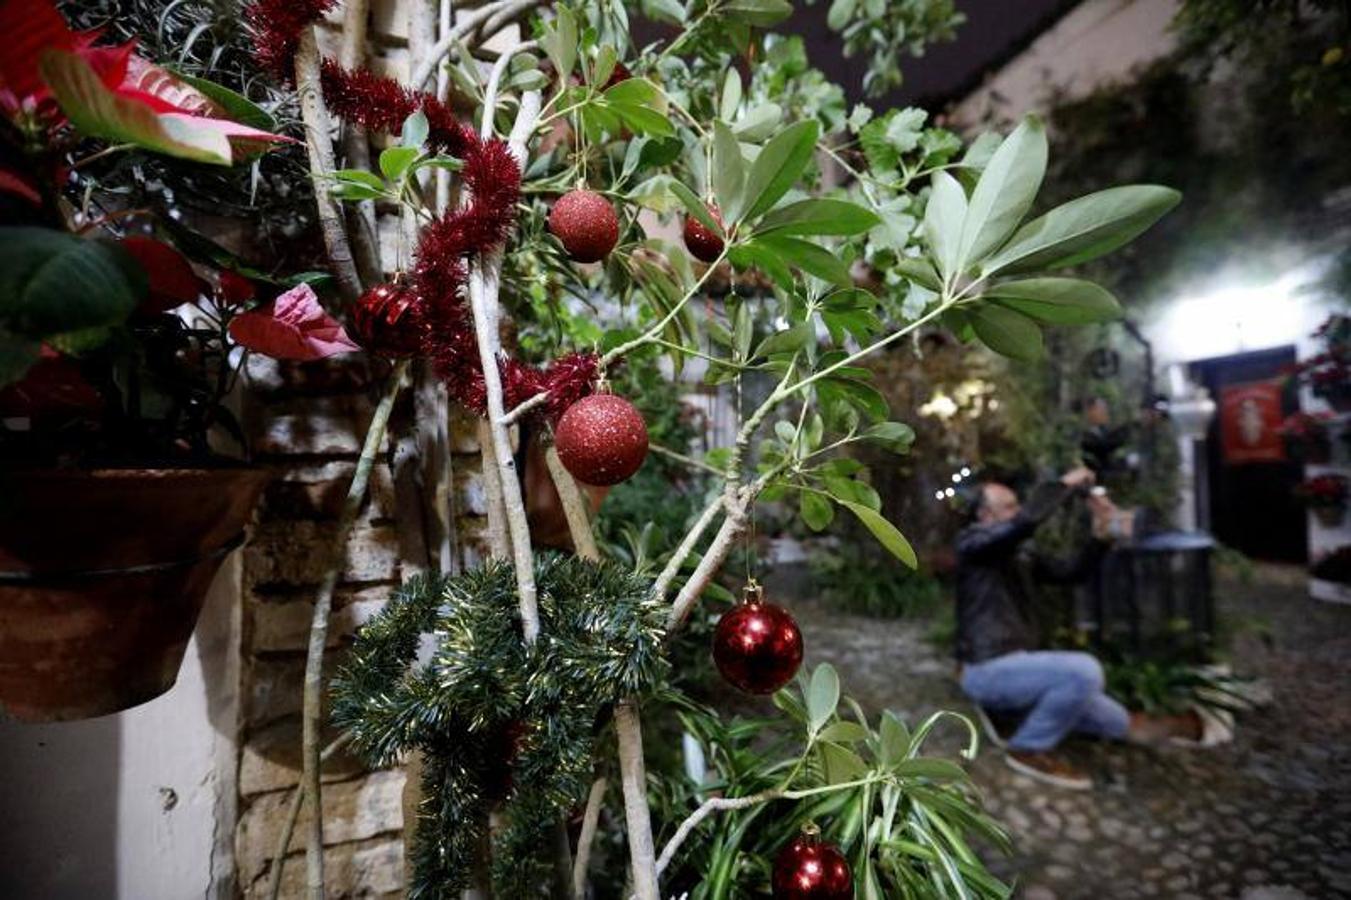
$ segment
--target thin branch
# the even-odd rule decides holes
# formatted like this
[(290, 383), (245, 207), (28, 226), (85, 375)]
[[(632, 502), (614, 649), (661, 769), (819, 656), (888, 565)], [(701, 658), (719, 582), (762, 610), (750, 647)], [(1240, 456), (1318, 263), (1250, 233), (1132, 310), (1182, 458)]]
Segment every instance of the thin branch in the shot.
[(739, 499), (728, 504), (728, 514), (708, 550), (704, 552), (694, 572), (682, 587), (672, 604), (667, 623), (667, 638), (684, 623), (696, 601), (723, 563), (737, 539), (745, 527), (747, 519), (746, 513), (747, 503)]
[(303, 692), (302, 723), (303, 784), (313, 812), (306, 853), (307, 871), (307, 891), (312, 900), (323, 900), (323, 823), (320, 774), (322, 751), (320, 744), (322, 699), (322, 670), (334, 590), (344, 568), (346, 543), (367, 491), (370, 475), (384, 439), (390, 414), (407, 372), (408, 361), (400, 361), (391, 372), (385, 391), (372, 417), (335, 531), (327, 550), (326, 567), (315, 601), (309, 637)]
[(666, 327), (681, 311), (691, 298), (695, 295), (726, 256), (726, 247), (704, 271), (694, 284), (665, 316), (641, 335), (612, 349), (602, 356), (599, 365), (602, 370), (618, 359), (650, 342), (662, 333)]
[(433, 46), (425, 58), (415, 67), (410, 86), (416, 90), (421, 90), (444, 59), (455, 47), (457, 43), (466, 37), (481, 25), (496, 16), (506, 16), (508, 20), (542, 4), (545, 0), (496, 0), (468, 13), (446, 34)]
[(584, 897), (592, 848), (598, 828), (600, 814), (608, 784), (607, 779), (603, 775), (594, 781), (590, 790), (584, 812), (573, 870), (573, 895), (579, 899)]
[(563, 465), (554, 446), (550, 444), (545, 453), (546, 463), (561, 503), (577, 555), (583, 559), (598, 561), (601, 557), (589, 520), (586, 501), (575, 480)]
[(682, 566), (707, 529), (711, 525), (725, 505), (725, 496), (720, 493), (704, 508), (695, 524), (682, 540), (653, 584), (652, 595), (659, 600), (663, 599)]
[(784, 796), (784, 789), (774, 788), (752, 795), (734, 798), (716, 797), (708, 799), (683, 821), (664, 847), (656, 865), (659, 875), (666, 869), (677, 851), (693, 830), (714, 812), (748, 808)]
[(650, 813), (646, 793), (647, 787), (638, 704), (635, 698), (627, 698), (616, 706), (614, 716), (619, 748), (619, 758), (633, 883), (637, 900), (660, 900)]
[(514, 424), (527, 413), (547, 402), (550, 396), (549, 391), (543, 391), (534, 395), (504, 415), (499, 424), (508, 427)]
[(477, 427), (482, 463), (482, 476), (484, 484), (488, 525), (488, 544), (490, 557), (496, 559), (504, 559), (511, 555), (505, 515), (505, 508), (499, 474), (495, 461), (496, 457), (493, 447), (493, 431), (486, 419), (479, 419)]
[(530, 40), (515, 45), (502, 53), (494, 63), (485, 90), (484, 115), (479, 134), (484, 140), (491, 136), (493, 131), (493, 123), (487, 112), (496, 109), (499, 88), (501, 79), (514, 56), (520, 53), (538, 49), (538, 42)]
[(649, 451), (691, 468), (698, 469), (720, 477), (725, 473), (723, 471), (703, 461), (663, 446), (649, 442)]
[[(285, 824), (278, 841), (276, 850), (270, 864), (271, 868), (268, 894), (269, 900), (279, 900), (281, 883), (288, 848), (296, 826), (305, 795), (303, 784), (297, 783), (294, 789)], [(323, 749), (320, 755), (321, 762), (325, 762), (351, 741), (353, 736), (351, 732), (345, 732)]]
[(313, 26), (302, 29), (295, 59), (295, 80), (305, 129), (311, 176), (315, 182), (315, 203), (329, 261), (340, 292), (345, 300), (351, 302), (361, 294), (361, 288), (346, 231), (342, 209), (329, 190), (330, 180), (335, 169), (334, 155), (331, 139), (331, 122), (322, 94), (320, 70), (320, 56)]
[[(375, 284), (383, 280), (383, 268), (380, 253), (374, 200), (363, 200), (350, 205), (348, 219), (358, 272), (364, 284)], [(344, 69), (352, 70), (361, 66), (365, 59), (370, 0), (345, 0), (339, 60)], [(355, 122), (344, 122), (342, 128), (342, 143), (345, 167), (366, 170), (371, 169), (370, 146), (365, 129)]]

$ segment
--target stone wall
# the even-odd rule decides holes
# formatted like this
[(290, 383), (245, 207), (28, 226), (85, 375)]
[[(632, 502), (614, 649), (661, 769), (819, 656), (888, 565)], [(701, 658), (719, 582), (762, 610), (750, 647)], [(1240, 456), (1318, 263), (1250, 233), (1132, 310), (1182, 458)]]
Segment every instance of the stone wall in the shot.
[[(269, 868), (300, 773), (300, 714), (305, 652), (315, 590), (322, 573), (324, 549), (332, 537), (381, 378), (362, 361), (293, 366), (260, 359), (251, 363), (249, 421), (256, 459), (277, 473), (264, 495), (243, 564), (241, 699), (238, 783), (240, 801), (235, 840), (238, 886), (245, 898), (266, 897)], [(403, 882), (402, 800), (405, 778), (401, 770), (369, 772), (350, 755), (338, 753), (323, 769), (327, 880), (331, 897), (398, 897)], [(325, 673), (331, 676), (357, 628), (381, 608), (402, 578), (392, 480), (385, 456), (373, 472), (370, 493), (355, 524), (348, 546), (346, 567), (336, 593)], [(456, 428), (451, 461), (456, 487), (452, 499), (458, 547), (473, 555), (485, 524), (478, 456), (471, 423), (464, 421)], [(303, 895), (303, 838), (310, 811), (305, 809), (293, 838), (283, 880), (285, 898)]]

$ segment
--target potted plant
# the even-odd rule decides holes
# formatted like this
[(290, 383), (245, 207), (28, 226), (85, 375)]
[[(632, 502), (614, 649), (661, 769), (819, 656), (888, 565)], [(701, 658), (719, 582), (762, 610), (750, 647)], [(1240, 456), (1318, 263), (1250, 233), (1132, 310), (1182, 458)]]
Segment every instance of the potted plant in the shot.
[[(149, 700), (172, 686), (207, 590), (223, 558), (238, 545), (268, 474), (248, 464), (244, 435), (226, 403), (249, 349), (283, 358), (312, 359), (357, 347), (322, 310), (310, 285), (273, 280), (258, 272), (206, 263), (210, 243), (178, 222), (156, 220), (142, 211), (121, 209), (78, 172), (95, 155), (147, 151), (209, 164), (230, 165), (287, 138), (232, 121), (226, 111), (267, 118), (244, 98), (210, 83), (190, 83), (136, 55), (134, 45), (96, 46), (97, 35), (72, 31), (51, 5), (34, 3), (0, 6), (0, 25), (19, 47), (0, 61), (4, 106), (0, 191), (0, 496), (0, 712), (25, 721), (61, 720), (106, 714)], [(79, 204), (63, 188), (81, 192)]]
[(1312, 511), (1322, 525), (1329, 528), (1338, 526), (1342, 523), (1346, 511), (1348, 494), (1348, 480), (1344, 476), (1328, 474), (1315, 477), (1307, 480), (1295, 489), (1297, 497)]
[(1312, 335), (1325, 343), (1326, 350), (1300, 363), (1296, 368), (1296, 375), (1300, 382), (1309, 386), (1315, 396), (1324, 400), (1338, 413), (1351, 411), (1351, 317), (1334, 313)]
[(1326, 413), (1315, 413), (1297, 412), (1287, 417), (1277, 431), (1284, 441), (1288, 452), (1292, 458), (1313, 464), (1327, 464), (1331, 458), (1332, 446), (1328, 425), (1331, 416)]

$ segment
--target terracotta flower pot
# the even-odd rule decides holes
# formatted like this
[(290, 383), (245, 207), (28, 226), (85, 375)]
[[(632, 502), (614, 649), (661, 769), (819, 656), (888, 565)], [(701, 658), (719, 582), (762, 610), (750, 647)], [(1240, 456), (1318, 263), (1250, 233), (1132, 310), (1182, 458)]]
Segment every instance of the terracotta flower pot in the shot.
[(1340, 506), (1320, 506), (1312, 508), (1314, 515), (1323, 526), (1329, 528), (1335, 528), (1341, 525), (1345, 517), (1346, 507)]
[(210, 584), (224, 557), (243, 541), (243, 529), (269, 475), (254, 468), (128, 470), (124, 469), (10, 472), (0, 475), (0, 495), (6, 499), (0, 512), (0, 714), (30, 722), (89, 718), (136, 706), (165, 692), (173, 685)]

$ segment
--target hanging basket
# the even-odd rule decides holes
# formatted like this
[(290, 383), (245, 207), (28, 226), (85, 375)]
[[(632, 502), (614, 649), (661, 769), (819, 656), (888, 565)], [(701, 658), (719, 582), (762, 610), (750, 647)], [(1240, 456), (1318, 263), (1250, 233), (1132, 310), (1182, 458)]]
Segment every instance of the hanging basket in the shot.
[(154, 699), (173, 685), (208, 589), (224, 557), (243, 542), (243, 530), (269, 475), (255, 468), (165, 469), (50, 470), (8, 473), (0, 477), (0, 495), (6, 498), (0, 513), (0, 715), (30, 722), (83, 719), (119, 711)]

